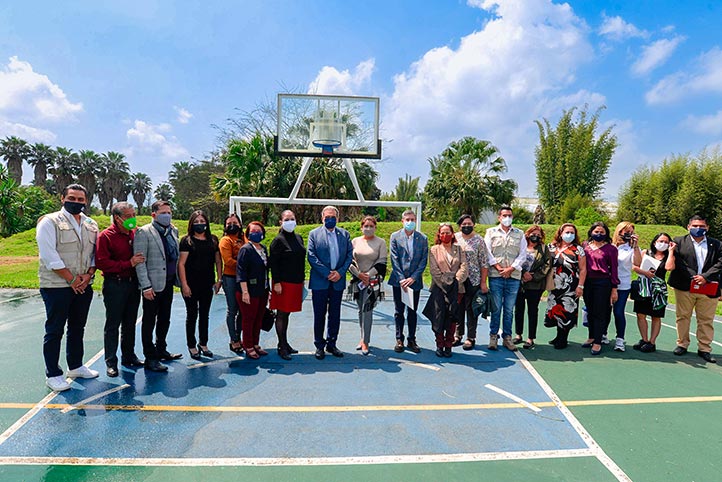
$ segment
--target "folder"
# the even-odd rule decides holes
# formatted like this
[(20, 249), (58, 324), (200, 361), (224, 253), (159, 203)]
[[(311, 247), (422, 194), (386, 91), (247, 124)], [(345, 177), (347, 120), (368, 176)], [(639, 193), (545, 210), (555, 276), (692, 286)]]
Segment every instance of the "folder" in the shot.
[(700, 285), (691, 280), (690, 289), (690, 293), (696, 293), (703, 294), (709, 296), (716, 296), (718, 291), (719, 283), (717, 282), (708, 282), (704, 285)]

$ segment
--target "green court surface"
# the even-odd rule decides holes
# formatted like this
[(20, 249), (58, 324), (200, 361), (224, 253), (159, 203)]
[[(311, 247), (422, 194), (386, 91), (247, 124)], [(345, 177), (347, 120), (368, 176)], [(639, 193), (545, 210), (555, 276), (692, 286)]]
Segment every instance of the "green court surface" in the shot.
[[(602, 481), (721, 480), (722, 367), (703, 363), (694, 353), (695, 341), (683, 358), (671, 355), (675, 345), (674, 312), (668, 310), (655, 353), (645, 354), (630, 349), (638, 337), (635, 319), (629, 314), (627, 330), (628, 351), (616, 354), (608, 345), (599, 357), (578, 346), (586, 337), (586, 327), (574, 328), (569, 349), (558, 351), (545, 344), (554, 334), (540, 325), (537, 348), (514, 354), (502, 349), (494, 354), (482, 346), (469, 353), (456, 348), (452, 359), (441, 361), (433, 355), (430, 327), (420, 320), (418, 340), (424, 351), (419, 355), (393, 353), (392, 302), (379, 304), (372, 337), (372, 357), (363, 357), (353, 350), (359, 335), (353, 305), (344, 304), (339, 345), (346, 357), (319, 361), (312, 358), (310, 306), (292, 317), (291, 343), (303, 352), (287, 363), (272, 353), (259, 362), (233, 359), (226, 346), (223, 297), (215, 298), (211, 315), (211, 346), (217, 356), (206, 368), (195, 368), (187, 357), (172, 367), (167, 379), (144, 375), (144, 371), (74, 383), (74, 389), (45, 402), (32, 417), (22, 418), (46, 396), (41, 350), (44, 315), (37, 291), (0, 292), (0, 333), (5, 334), (0, 355), (0, 481), (51, 480), (162, 481), (211, 480), (467, 480)], [(95, 297), (86, 331), (86, 361), (102, 350), (103, 303)], [(170, 338), (172, 350), (180, 351), (184, 345), (182, 300), (175, 298)], [(129, 383), (127, 398), (115, 394), (82, 404), (85, 397), (115, 385)], [(522, 399), (519, 403), (486, 389), (499, 386)], [(275, 334), (262, 334), (262, 345), (275, 346)], [(480, 320), (480, 344), (485, 341), (488, 324)], [(721, 329), (716, 332), (715, 351), (722, 345)], [(102, 356), (92, 367), (104, 371)]]

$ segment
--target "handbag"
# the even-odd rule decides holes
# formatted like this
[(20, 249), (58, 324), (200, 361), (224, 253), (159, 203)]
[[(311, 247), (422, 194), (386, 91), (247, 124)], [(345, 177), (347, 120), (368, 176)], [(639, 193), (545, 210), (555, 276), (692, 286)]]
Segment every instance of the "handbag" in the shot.
[(640, 292), (641, 285), (641, 281), (638, 279), (636, 279), (631, 282), (630, 294), (630, 298), (635, 301), (639, 301), (643, 299)]
[(264, 331), (269, 332), (273, 328), (275, 321), (276, 315), (275, 311), (265, 307), (265, 312), (263, 318), (261, 328)]

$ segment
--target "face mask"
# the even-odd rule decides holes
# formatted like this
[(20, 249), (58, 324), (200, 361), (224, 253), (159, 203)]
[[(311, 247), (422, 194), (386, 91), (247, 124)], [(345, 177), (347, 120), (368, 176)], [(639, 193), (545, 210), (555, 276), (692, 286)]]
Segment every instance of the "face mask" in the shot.
[(439, 237), (442, 243), (447, 244), (451, 242), (453, 238), (453, 235), (449, 233), (442, 233), (444, 234), (440, 234)]
[(137, 221), (136, 217), (132, 217), (126, 219), (122, 221), (122, 225), (125, 229), (130, 230), (135, 229), (137, 225)]
[(203, 233), (206, 231), (206, 224), (193, 224), (193, 231), (198, 234)]
[(259, 231), (255, 231), (250, 233), (249, 233), (248, 237), (250, 241), (256, 243), (260, 243), (263, 239), (263, 233)]
[(72, 215), (77, 215), (81, 213), (85, 208), (86, 204), (70, 201), (66, 201), (62, 204), (65, 210)]
[(237, 234), (240, 230), (240, 226), (236, 225), (230, 225), (226, 227), (226, 232), (229, 234), (233, 235)]
[(622, 239), (625, 241), (627, 241), (631, 240), (632, 236), (632, 234), (630, 233), (625, 233), (622, 235)]
[(368, 237), (372, 237), (375, 233), (376, 229), (375, 227), (363, 227), (362, 230), (363, 234)]
[(508, 227), (512, 225), (513, 221), (513, 217), (511, 216), (503, 216), (501, 220), (501, 224), (506, 227)]
[(669, 243), (661, 242), (656, 242), (655, 245), (656, 250), (662, 252), (666, 251), (669, 247)]
[(293, 232), (296, 226), (296, 222), (297, 221), (293, 220), (282, 221), (282, 229), (285, 231), (290, 233)]
[(538, 243), (541, 239), (542, 238), (538, 235), (531, 235), (528, 240), (534, 243)]
[(689, 231), (690, 235), (694, 237), (704, 237), (706, 234), (707, 230), (704, 228), (690, 228)]
[(604, 234), (598, 233), (594, 233), (596, 234), (592, 234), (591, 236), (593, 240), (599, 242), (599, 241), (603, 241), (606, 239), (606, 235)]
[(327, 217), (324, 221), (324, 225), (327, 229), (331, 229), (335, 228), (336, 224), (336, 217)]
[(415, 230), (416, 224), (416, 222), (414, 221), (407, 221), (405, 222), (404, 223), (404, 228), (405, 230), (410, 232)]
[(474, 230), (474, 227), (472, 226), (464, 225), (466, 226), (461, 226), (461, 232), (466, 235), (467, 235), (471, 234)]
[(169, 213), (160, 213), (155, 215), (155, 221), (160, 225), (166, 227), (170, 225), (171, 223), (171, 216), (173, 216)]
[(569, 232), (565, 232), (567, 233), (563, 233), (562, 236), (563, 241), (568, 242), (566, 243), (571, 243), (575, 240), (576, 236), (575, 233)]

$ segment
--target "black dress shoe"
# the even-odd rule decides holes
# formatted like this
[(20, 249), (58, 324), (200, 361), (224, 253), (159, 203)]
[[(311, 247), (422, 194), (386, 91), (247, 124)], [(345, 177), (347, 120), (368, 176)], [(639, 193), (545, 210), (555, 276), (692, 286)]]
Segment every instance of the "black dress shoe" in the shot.
[(451, 347), (445, 347), (443, 353), (444, 357), (449, 358), (453, 357), (452, 356), (452, 351)]
[(198, 348), (200, 354), (205, 357), (211, 358), (214, 356), (213, 355), (212, 351), (207, 348), (207, 345), (205, 350), (202, 347), (202, 345), (198, 344), (197, 346), (197, 350)]
[(299, 352), (299, 351), (290, 346), (287, 342), (286, 344), (286, 349), (289, 354), (298, 354)]
[(179, 353), (171, 353), (166, 350), (159, 352), (159, 359), (162, 361), (171, 361), (180, 359), (184, 356), (183, 355)]
[(192, 348), (189, 348), (189, 354), (192, 359), (197, 360), (201, 360), (201, 352), (199, 351), (194, 352), (196, 353), (191, 352)]
[(407, 345), (408, 349), (414, 353), (420, 353), (421, 351), (420, 347), (418, 345), (415, 340), (409, 340), (407, 341)]
[(119, 373), (117, 367), (110, 366), (106, 368), (106, 373), (108, 377), (117, 377)]
[(677, 356), (680, 356), (686, 354), (688, 350), (685, 348), (681, 346), (677, 346), (673, 351), (673, 354)]
[(318, 360), (323, 360), (325, 357), (325, 353), (323, 349), (319, 348), (317, 348), (315, 352), (315, 358)]
[(708, 363), (717, 363), (717, 359), (713, 357), (710, 352), (708, 352), (698, 351), (697, 353), (699, 357), (700, 357)]
[(127, 368), (136, 368), (143, 367), (144, 365), (144, 361), (139, 359), (136, 355), (133, 358), (121, 361), (121, 365)]
[(442, 348), (437, 348), (435, 352), (436, 356), (439, 357), (444, 357), (444, 349)]
[(157, 360), (150, 360), (146, 359), (144, 366), (145, 366), (145, 369), (155, 372), (166, 372), (168, 369), (168, 367), (164, 365)]
[(288, 351), (286, 347), (282, 347), (279, 345), (277, 349), (277, 354), (278, 352), (279, 357), (285, 360), (291, 360), (292, 358)]
[(394, 348), (394, 352), (399, 353), (403, 352), (404, 350), (404, 345), (402, 340), (397, 340)]
[(340, 351), (336, 346), (332, 346), (332, 347), (327, 346), (325, 351), (336, 357), (340, 358), (344, 356), (343, 352)]

